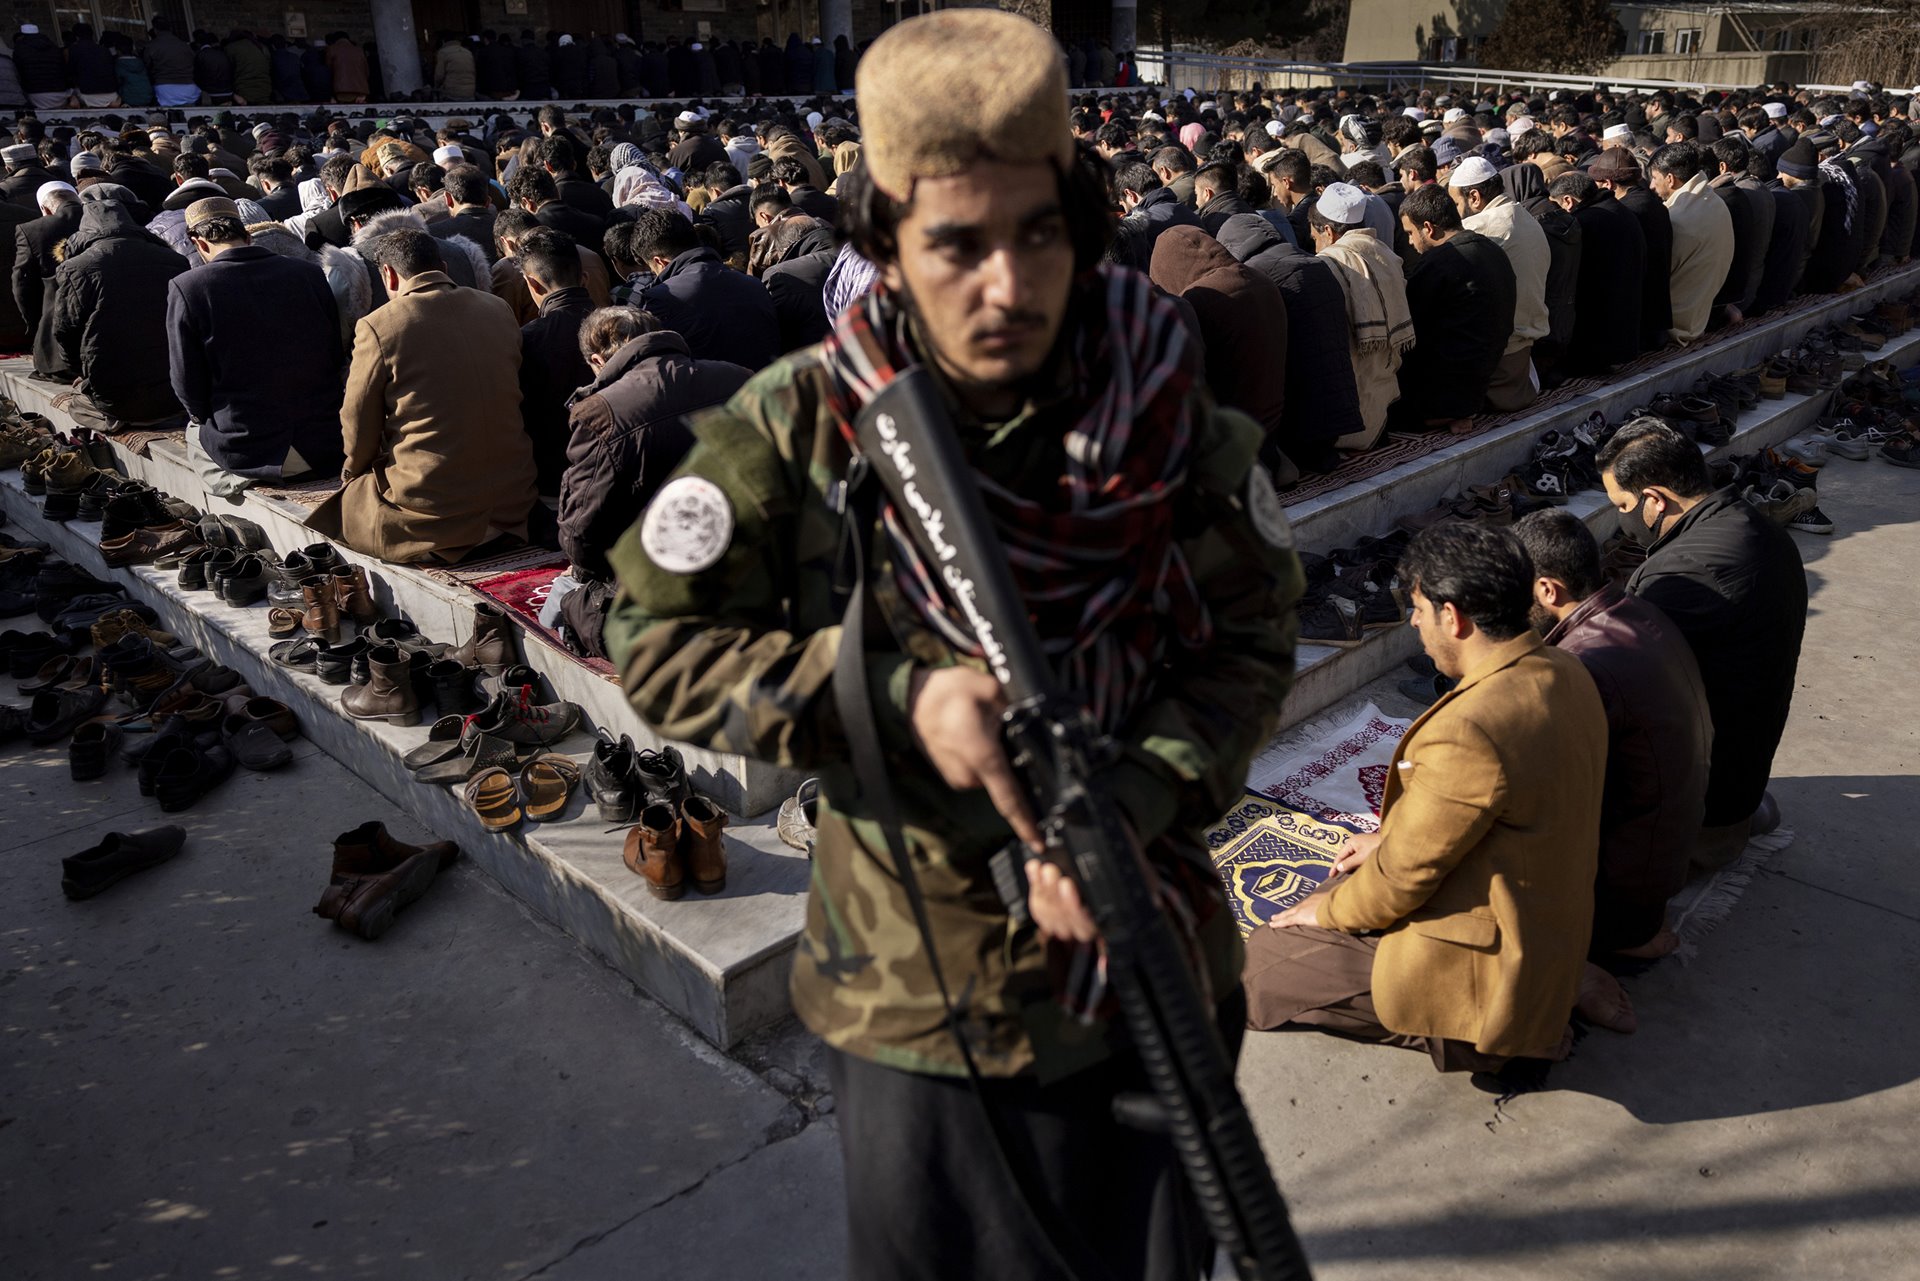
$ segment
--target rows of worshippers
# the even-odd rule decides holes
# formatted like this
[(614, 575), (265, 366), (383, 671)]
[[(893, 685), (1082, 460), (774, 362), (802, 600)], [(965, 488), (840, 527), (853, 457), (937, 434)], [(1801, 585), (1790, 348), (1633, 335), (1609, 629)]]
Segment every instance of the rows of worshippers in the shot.
[[(224, 37), (203, 29), (177, 35), (169, 18), (157, 16), (142, 42), (117, 29), (97, 35), (91, 23), (76, 22), (58, 35), (26, 22), (15, 31), (11, 47), (0, 40), (0, 107), (44, 110), (331, 103), (388, 101), (379, 51), (340, 30), (304, 43), (276, 34), (233, 29)], [(837, 35), (829, 45), (791, 32), (785, 42), (720, 39), (636, 40), (624, 33), (585, 33), (520, 31), (440, 32), (418, 51), (422, 88), (414, 98), (455, 102), (506, 101), (530, 102), (777, 95), (810, 96), (851, 92), (858, 58), (865, 48)], [(1131, 52), (1115, 53), (1108, 41), (1088, 39), (1066, 47), (1072, 85), (1128, 85), (1135, 75)]]
[(1906, 261), (1913, 249), (1920, 142), (1908, 113), (1915, 97), (1860, 82), (1846, 99), (1775, 89), (1707, 95), (1563, 94), (1467, 104), (1424, 93), (1413, 100), (1324, 90), (1145, 103), (1116, 95), (1074, 115), (1075, 133), (1108, 161), (1125, 216), (1115, 255), (1192, 304), (1214, 394), (1268, 428), (1268, 460), (1283, 484), (1298, 471), (1323, 471), (1391, 431), (1468, 430), (1475, 413), (1517, 411), (1567, 378), (1602, 375), (1646, 353), (1686, 344), (1802, 295), (1849, 290), (1879, 264)]
[(690, 446), (684, 415), (725, 400), (757, 369), (826, 335), (829, 309), (863, 293), (873, 273), (836, 245), (837, 192), (858, 170), (858, 135), (845, 120), (767, 112), (751, 126), (683, 111), (662, 119), (627, 109), (576, 123), (550, 105), (521, 127), (501, 116), (480, 136), (462, 119), (431, 135), (406, 121), (372, 132), (335, 120), (315, 134), (286, 117), (245, 130), (205, 123), (184, 139), (163, 128), (86, 129), (0, 150), (0, 245), (11, 251), (12, 292), (0, 313), (0, 341), (32, 349), (36, 375), (72, 386), (68, 412), (103, 429), (187, 427), (188, 447), (214, 492), (338, 474), (344, 489), (313, 518), (316, 528), (388, 561), (457, 560), (502, 533), (557, 545), (570, 556), (581, 592), (570, 629), (592, 653), (611, 577), (603, 555)]
[[(702, 107), (600, 110), (576, 121), (558, 106), (441, 127), (281, 114), (251, 126), (201, 121), (182, 139), (163, 126), (17, 132), (0, 186), (13, 236), (13, 338), (32, 347), (37, 372), (77, 388), (76, 411), (119, 426), (193, 425), (188, 437), (213, 489), (338, 473), (343, 492), (315, 516), (315, 528), (387, 560), (457, 560), (502, 534), (559, 544), (582, 582), (572, 633), (591, 639), (610, 593), (604, 549), (636, 516), (691, 442), (682, 420), (780, 356), (817, 341), (874, 273), (835, 233), (839, 200), (864, 182), (856, 125), (777, 102), (721, 118)], [(1863, 87), (1846, 101), (1773, 91), (1714, 100), (1592, 97), (1465, 106), (1330, 93), (1230, 99), (1081, 95), (1070, 120), (1080, 144), (1100, 157), (1120, 223), (1107, 258), (1139, 269), (1179, 305), (1201, 350), (1213, 395), (1261, 424), (1267, 462), (1282, 485), (1375, 444), (1387, 429), (1465, 430), (1476, 412), (1517, 410), (1564, 377), (1599, 373), (1808, 293), (1848, 288), (1879, 263), (1909, 256), (1916, 213), (1909, 100)]]

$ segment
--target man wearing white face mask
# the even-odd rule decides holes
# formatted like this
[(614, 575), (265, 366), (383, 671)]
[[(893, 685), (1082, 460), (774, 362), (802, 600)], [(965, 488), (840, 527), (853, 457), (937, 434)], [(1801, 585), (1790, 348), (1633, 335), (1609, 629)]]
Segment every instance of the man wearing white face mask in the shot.
[(1648, 549), (1647, 561), (1628, 579), (1627, 592), (1660, 607), (1685, 637), (1699, 664), (1715, 729), (1703, 829), (1692, 859), (1697, 867), (1718, 868), (1736, 857), (1750, 836), (1771, 830), (1779, 816), (1766, 791), (1769, 771), (1789, 713), (1807, 612), (1808, 590), (1801, 558), (1789, 535), (1728, 488), (1714, 492), (1703, 456), (1692, 441), (1657, 419), (1640, 418), (1621, 428), (1603, 447), (1597, 461), (1608, 497), (1620, 514), (1621, 528)]

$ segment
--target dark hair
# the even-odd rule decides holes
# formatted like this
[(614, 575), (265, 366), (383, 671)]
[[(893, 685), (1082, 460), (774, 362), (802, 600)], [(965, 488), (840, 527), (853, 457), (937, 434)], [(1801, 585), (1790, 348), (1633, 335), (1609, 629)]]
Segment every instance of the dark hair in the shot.
[[(1075, 161), (1055, 177), (1077, 272), (1089, 270), (1103, 260), (1117, 226), (1107, 185), (1107, 168), (1095, 153), (1085, 147), (1076, 148)], [(855, 180), (851, 191), (842, 190), (839, 209), (840, 226), (856, 252), (871, 262), (883, 266), (897, 259), (898, 229), (911, 206), (894, 200), (869, 181)], [(1151, 170), (1145, 165), (1129, 166), (1143, 171), (1151, 178)]]
[(1665, 145), (1654, 153), (1649, 164), (1649, 173), (1665, 173), (1681, 183), (1689, 182), (1703, 167), (1699, 146), (1684, 142)]
[(540, 225), (533, 216), (518, 208), (510, 208), (498, 212), (494, 218), (493, 231), (496, 249), (502, 254), (506, 253), (505, 243), (509, 238), (519, 240), (530, 229)]
[(1375, 160), (1364, 160), (1348, 166), (1347, 177), (1350, 182), (1363, 188), (1368, 189), (1384, 185), (1387, 181), (1384, 169)]
[(1596, 462), (1602, 474), (1611, 474), (1617, 487), (1632, 494), (1657, 485), (1686, 500), (1706, 494), (1712, 487), (1707, 465), (1694, 442), (1655, 417), (1641, 417), (1620, 428), (1600, 450)]
[(1436, 176), (1437, 166), (1432, 148), (1422, 144), (1410, 147), (1395, 158), (1394, 168), (1403, 175), (1410, 175), (1421, 183), (1431, 183)]
[(175, 158), (172, 164), (172, 171), (175, 176), (190, 179), (204, 179), (209, 177), (211, 165), (204, 154), (189, 155), (183, 154)]
[(545, 138), (538, 144), (541, 163), (561, 172), (571, 172), (575, 166), (575, 152), (572, 142), (564, 134), (556, 133)]
[(1735, 174), (1744, 174), (1748, 169), (1751, 157), (1751, 147), (1745, 139), (1737, 135), (1727, 134), (1712, 143), (1710, 149), (1716, 161)]
[(250, 235), (241, 219), (235, 216), (220, 215), (204, 219), (187, 230), (191, 236), (216, 244), (250, 243)]
[(535, 119), (536, 125), (549, 125), (557, 129), (563, 128), (566, 121), (566, 112), (561, 108), (554, 105), (543, 105), (538, 109)]
[(1116, 190), (1131, 191), (1141, 195), (1160, 189), (1164, 184), (1148, 163), (1132, 162), (1119, 167), (1114, 173), (1113, 180)]
[(1436, 608), (1449, 604), (1492, 641), (1504, 641), (1519, 635), (1530, 627), (1533, 571), (1526, 553), (1511, 533), (1488, 526), (1450, 519), (1423, 529), (1410, 542), (1398, 565), (1399, 575), (1410, 591), (1416, 589)]
[(674, 258), (699, 247), (700, 242), (692, 223), (676, 210), (649, 208), (639, 213), (633, 222), (632, 244), (637, 257), (633, 260), (643, 266), (655, 257)]
[(1575, 600), (1586, 600), (1605, 585), (1598, 542), (1586, 524), (1577, 516), (1564, 508), (1548, 508), (1531, 513), (1514, 524), (1513, 533), (1532, 561), (1535, 578), (1548, 577), (1562, 582)]
[(1549, 188), (1550, 197), (1557, 198), (1568, 196), (1574, 197), (1582, 207), (1594, 200), (1598, 193), (1598, 186), (1590, 175), (1578, 170), (1571, 170), (1554, 179)]
[(1697, 139), (1699, 135), (1699, 127), (1697, 115), (1683, 115), (1671, 118), (1667, 123), (1669, 130), (1679, 134), (1682, 141), (1691, 141)]
[(445, 171), (441, 166), (431, 163), (415, 163), (408, 172), (407, 183), (410, 190), (424, 190), (430, 194), (439, 192), (444, 187)]
[(1110, 148), (1124, 148), (1129, 141), (1129, 135), (1125, 127), (1112, 121), (1100, 126), (1095, 132), (1094, 139), (1095, 145), (1104, 145)]
[(480, 205), (489, 203), (490, 184), (483, 170), (471, 164), (458, 164), (446, 169), (443, 181), (443, 190), (459, 205)]
[(1415, 227), (1428, 223), (1442, 232), (1458, 231), (1462, 225), (1459, 210), (1445, 188), (1431, 184), (1417, 188), (1405, 196), (1400, 207), (1400, 215)]
[(1461, 186), (1459, 190), (1479, 194), (1484, 205), (1490, 204), (1506, 192), (1503, 181), (1497, 176), (1481, 183)]
[(1153, 152), (1149, 161), (1150, 165), (1167, 170), (1177, 175), (1193, 172), (1196, 167), (1195, 158), (1183, 147), (1169, 145), (1160, 148)]
[(1210, 162), (1198, 170), (1194, 175), (1196, 188), (1203, 182), (1219, 193), (1232, 193), (1238, 191), (1237, 170), (1232, 165), (1216, 162)]
[(336, 191), (342, 188), (358, 163), (352, 157), (343, 155), (330, 158), (321, 168), (320, 175), (323, 185)]
[(774, 161), (771, 172), (774, 181), (785, 186), (799, 186), (808, 184), (811, 176), (805, 165), (794, 157), (783, 157)]
[(736, 166), (728, 161), (716, 161), (709, 165), (700, 175), (700, 182), (710, 190), (723, 192), (742, 185), (742, 178)]
[(635, 228), (632, 220), (622, 220), (614, 223), (608, 227), (602, 241), (602, 251), (610, 265), (624, 263), (631, 267), (644, 266), (635, 256), (634, 240)]
[(521, 237), (518, 258), (524, 275), (536, 277), (549, 289), (557, 289), (581, 284), (584, 278), (577, 244), (572, 237), (556, 229), (537, 227)]
[(419, 228), (403, 228), (371, 237), (359, 250), (368, 260), (393, 270), (403, 279), (409, 279), (428, 271), (442, 270), (445, 266), (437, 240)]
[(557, 198), (557, 187), (553, 178), (543, 170), (523, 165), (507, 184), (507, 194), (512, 202), (530, 201), (537, 206), (545, 204)]
[(756, 214), (762, 207), (772, 207), (778, 210), (786, 210), (794, 207), (791, 198), (785, 190), (777, 186), (769, 185), (755, 189), (751, 194), (749, 200), (749, 214)]

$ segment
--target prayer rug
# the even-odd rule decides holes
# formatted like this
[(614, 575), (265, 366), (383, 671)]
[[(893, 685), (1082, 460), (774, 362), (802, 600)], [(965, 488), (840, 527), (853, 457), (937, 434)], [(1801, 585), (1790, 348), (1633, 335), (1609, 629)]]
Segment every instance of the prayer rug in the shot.
[(1319, 821), (1250, 791), (1207, 834), (1210, 857), (1227, 890), (1229, 901), (1243, 936), (1316, 890), (1332, 871), (1333, 861), (1353, 832)]
[(1779, 828), (1769, 834), (1751, 838), (1742, 853), (1725, 868), (1691, 882), (1668, 903), (1667, 917), (1670, 927), (1680, 940), (1675, 956), (1684, 963), (1697, 956), (1700, 943), (1730, 915), (1757, 872), (1779, 852), (1794, 843), (1795, 835), (1791, 829)]
[[(510, 571), (466, 585), (498, 604), (514, 615), (522, 627), (543, 637), (555, 649), (581, 665), (611, 679), (615, 675), (613, 666), (604, 659), (590, 658), (574, 653), (556, 631), (541, 624), (539, 616), (553, 583), (566, 569), (566, 565), (548, 565), (543, 567)], [(545, 552), (550, 559), (555, 553)]]
[(259, 496), (294, 505), (307, 511), (315, 510), (343, 486), (337, 475), (307, 480), (274, 484), (261, 484), (253, 487), (250, 492)]
[(129, 429), (113, 434), (112, 439), (115, 444), (127, 449), (139, 457), (151, 458), (151, 445), (164, 441), (170, 442), (183, 454), (185, 447), (185, 430), (153, 431), (137, 429)]
[(1388, 772), (1398, 743), (1412, 722), (1384, 715), (1372, 702), (1343, 722), (1336, 719), (1293, 729), (1282, 747), (1272, 748), (1255, 759), (1249, 771), (1248, 789), (1316, 820), (1363, 832), (1376, 831)]

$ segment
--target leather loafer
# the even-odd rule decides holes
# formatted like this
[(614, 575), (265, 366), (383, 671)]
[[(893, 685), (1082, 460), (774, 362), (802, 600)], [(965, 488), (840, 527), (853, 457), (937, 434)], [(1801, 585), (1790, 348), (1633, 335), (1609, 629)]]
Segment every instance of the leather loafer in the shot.
[(313, 909), (314, 914), (333, 921), (340, 928), (369, 940), (377, 939), (389, 929), (398, 911), (423, 896), (441, 871), (450, 867), (459, 859), (459, 847), (451, 841), (415, 846), (394, 839), (379, 822), (370, 822), (336, 837), (330, 883)]
[(62, 859), (62, 891), (70, 900), (90, 898), (129, 876), (168, 861), (182, 850), (186, 837), (184, 828), (168, 826), (137, 834), (109, 833), (100, 843), (76, 855)]
[(221, 597), (229, 604), (238, 607), (245, 607), (263, 600), (266, 596), (268, 576), (265, 565), (257, 555), (247, 554), (240, 557), (229, 574), (222, 581)]

